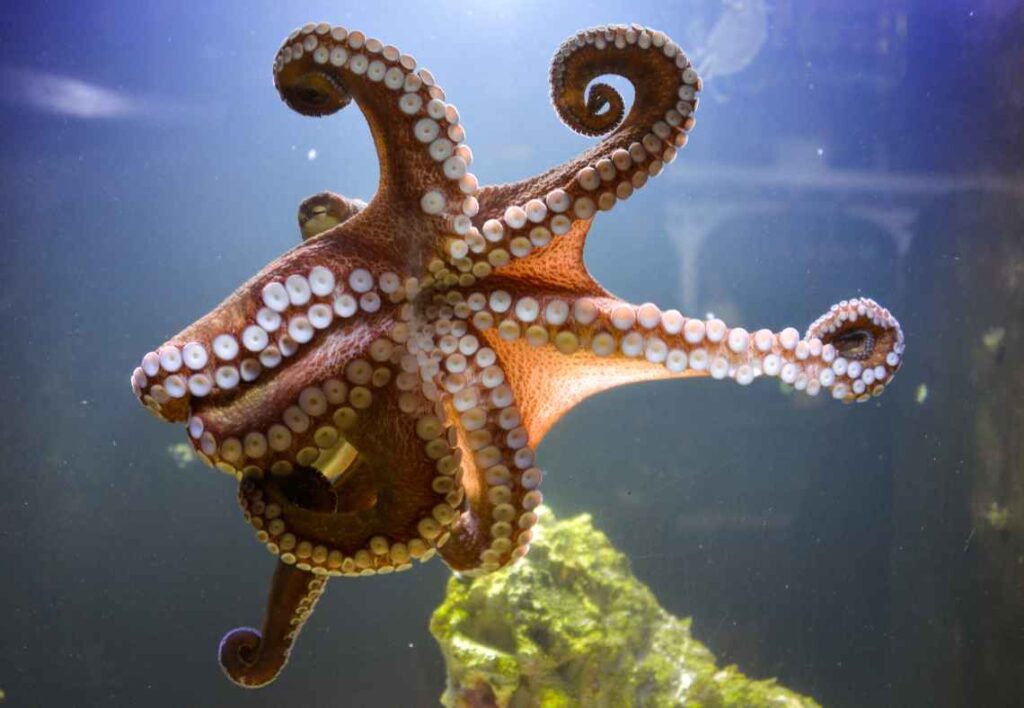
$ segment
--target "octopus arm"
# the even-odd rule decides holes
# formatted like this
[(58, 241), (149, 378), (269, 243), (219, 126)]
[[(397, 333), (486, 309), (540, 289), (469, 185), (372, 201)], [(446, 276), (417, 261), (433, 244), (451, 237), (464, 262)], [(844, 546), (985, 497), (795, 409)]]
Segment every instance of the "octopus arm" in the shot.
[(802, 338), (792, 326), (779, 331), (728, 326), (722, 320), (686, 317), (676, 310), (664, 310), (652, 303), (634, 304), (621, 300), (595, 286), (539, 288), (522, 277), (505, 276), (491, 278), (475, 299), (473, 322), (479, 336), (496, 354), (497, 361), (510, 385), (530, 445), (534, 447), (569, 408), (588, 396), (622, 384), (659, 379), (707, 376), (746, 385), (763, 376), (774, 377), (816, 396), (823, 388), (842, 400), (880, 394), (899, 368), (904, 339), (898, 323), (886, 310), (867, 298), (855, 298), (838, 304), (816, 321)]
[(455, 524), (449, 542), (438, 550), (443, 558), (455, 570), (471, 575), (494, 571), (527, 553), (541, 498), (538, 488), (543, 474), (536, 465), (534, 451), (547, 430), (573, 405), (588, 395), (620, 384), (679, 375), (641, 359), (621, 356), (612, 361), (580, 347), (583, 327), (567, 326), (562, 314), (572, 312), (572, 302), (617, 301), (610, 297), (576, 296), (565, 290), (551, 292), (545, 301), (548, 324), (537, 324), (540, 316), (531, 309), (539, 301), (532, 297), (514, 300), (506, 289), (491, 290), (486, 304), (473, 317), (473, 327), (459, 343), (460, 351), (444, 360), (439, 384), (453, 393), (447, 405), (458, 432), (458, 445), (463, 454), (463, 485), (467, 507)]
[(545, 289), (525, 279), (497, 276), (468, 298), (472, 327), (458, 342), (459, 351), (449, 355), (438, 367), (438, 385), (452, 393), (447, 405), (458, 434), (458, 445), (463, 454), (463, 485), (467, 507), (454, 525), (449, 542), (439, 552), (453, 569), (472, 575), (493, 571), (524, 555), (532, 538), (542, 472), (535, 464), (535, 449), (547, 432), (567, 410), (586, 397), (622, 384), (659, 379), (707, 376), (749, 384), (761, 376), (775, 377), (814, 396), (824, 388), (846, 402), (880, 394), (899, 368), (903, 342), (900, 327), (888, 312), (869, 299), (845, 300), (816, 321), (802, 339), (793, 327), (777, 332), (730, 327), (718, 319), (687, 318), (675, 310), (663, 311), (652, 303), (633, 305), (606, 293), (592, 279), (550, 285)]
[(223, 672), (237, 685), (248, 688), (259, 688), (273, 681), (285, 666), (295, 640), (325, 589), (327, 577), (318, 577), (279, 561), (276, 565), (262, 630), (246, 627), (236, 628), (225, 635), (219, 646), (219, 659)]
[(342, 432), (335, 449), (323, 451), (312, 467), (298, 467), (283, 473), (248, 474), (239, 485), (239, 498), (246, 517), (272, 552), (279, 555), (262, 633), (243, 628), (231, 631), (222, 642), (221, 661), (227, 674), (239, 684), (253, 686), (269, 682), (283, 666), (300, 627), (310, 614), (329, 572), (351, 576), (382, 574), (409, 569), (413, 560), (428, 561), (447, 541), (463, 501), (460, 460), (455, 431), (443, 423), (443, 410), (419, 394), (393, 385), (374, 395), (375, 401), (357, 400), (358, 413), (350, 407), (339, 408), (333, 419)]
[(472, 576), (494, 571), (526, 554), (530, 538), (529, 530), (536, 521), (534, 510), (541, 502), (539, 487), (541, 472), (534, 464), (534, 456), (512, 388), (497, 354), (480, 332), (472, 330), (459, 339), (459, 351), (446, 358), (438, 377), (439, 384), (452, 393), (446, 402), (449, 418), (453, 423), (462, 460), (460, 473), (465, 502), (462, 512), (451, 529), (451, 537), (438, 550), (445, 562), (456, 571)]
[[(336, 446), (321, 451), (308, 468), (300, 467), (286, 473), (253, 474), (243, 478), (239, 493), (241, 504), (254, 528), (267, 534), (266, 543), (286, 562), (311, 572), (331, 570), (350, 575), (384, 573), (407, 569), (412, 559), (428, 560), (437, 544), (443, 544), (461, 501), (459, 466), (461, 458), (454, 431), (446, 425), (444, 409), (417, 392), (399, 388), (405, 381), (349, 398), (354, 406), (341, 406), (332, 414), (333, 425), (326, 425)], [(323, 479), (329, 483), (334, 496), (323, 493)], [(312, 485), (307, 474), (320, 478)]]
[[(588, 135), (608, 134), (598, 145), (574, 159), (532, 178), (511, 184), (482, 187), (477, 195), (480, 209), (474, 220), (483, 238), (484, 251), (497, 271), (511, 259), (525, 258), (582, 223), (589, 223), (599, 211), (611, 210), (618, 201), (627, 199), (675, 158), (677, 149), (686, 144), (701, 83), (681, 49), (661, 32), (634, 26), (585, 30), (568, 39), (556, 53), (550, 75), (552, 101), (560, 118), (573, 130)], [(616, 90), (605, 83), (590, 83), (603, 74), (617, 74), (628, 79), (636, 90), (633, 105), (623, 121), (624, 101)]]
[[(381, 241), (396, 242), (403, 251), (434, 252), (435, 238), (421, 239), (416, 233), (433, 232), (436, 236), (451, 231), (454, 215), (464, 213), (464, 201), (477, 190), (476, 178), (467, 171), (473, 153), (463, 143), (465, 132), (455, 107), (445, 102), (445, 94), (427, 69), (416, 69), (416, 60), (394, 47), (357, 31), (322, 24), (303, 27), (289, 37), (275, 59), (274, 79), (282, 100), (295, 111), (308, 116), (327, 116), (340, 110), (354, 100), (367, 120), (379, 157), (379, 190), (357, 222), (377, 226)], [(424, 229), (413, 228), (397, 215), (413, 216), (423, 223)]]

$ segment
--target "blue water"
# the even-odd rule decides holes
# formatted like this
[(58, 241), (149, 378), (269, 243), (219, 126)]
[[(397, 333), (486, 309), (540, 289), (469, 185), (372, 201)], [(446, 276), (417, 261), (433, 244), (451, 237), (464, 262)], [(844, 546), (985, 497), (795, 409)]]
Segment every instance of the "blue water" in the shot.
[[(326, 188), (369, 199), (377, 181), (375, 153), (363, 117), (353, 108), (323, 121), (300, 117), (282, 105), (270, 81), (273, 55), (289, 30), (310, 20), (336, 22), (396, 45), (431, 69), (463, 116), (481, 184), (520, 179), (565, 160), (592, 143), (561, 126), (548, 100), (548, 59), (564, 38), (589, 25), (637, 22), (666, 31), (694, 56), (712, 60), (692, 141), (663, 175), (595, 223), (586, 254), (593, 274), (617, 295), (748, 325), (802, 328), (833, 302), (859, 293), (876, 298), (898, 315), (908, 337), (908, 364), (884, 397), (853, 408), (781, 393), (773, 380), (746, 388), (708, 381), (664, 382), (611, 391), (572, 410), (540, 447), (547, 501), (560, 516), (588, 510), (671, 613), (694, 617), (694, 633), (721, 659), (837, 706), (1012, 705), (1019, 689), (1024, 590), (1012, 562), (1020, 537), (996, 538), (977, 512), (993, 500), (981, 494), (969, 371), (985, 328), (1006, 326), (1015, 343), (1014, 307), (980, 311), (990, 286), (971, 264), (1021, 231), (1024, 14), (1019, 3), (933, 0), (519, 3), (190, 2), (39, 2), (4, 6), (0, 40), (0, 391), (4, 494), (0, 498), (0, 690), (17, 706), (435, 705), (444, 685), (444, 663), (425, 627), (450, 574), (438, 560), (404, 575), (332, 582), (279, 681), (257, 693), (245, 693), (222, 677), (214, 651), (227, 628), (260, 621), (273, 562), (241, 518), (230, 478), (195, 463), (180, 470), (166, 450), (185, 434), (144, 414), (131, 394), (127, 377), (143, 354), (214, 306), (238, 284), (298, 241), (295, 208), (304, 197)], [(1010, 351), (1000, 381), (1020, 378), (1020, 363)], [(1014, 549), (1002, 567), (978, 548)], [(1020, 465), (1001, 483), (1005, 490), (1020, 489)]]

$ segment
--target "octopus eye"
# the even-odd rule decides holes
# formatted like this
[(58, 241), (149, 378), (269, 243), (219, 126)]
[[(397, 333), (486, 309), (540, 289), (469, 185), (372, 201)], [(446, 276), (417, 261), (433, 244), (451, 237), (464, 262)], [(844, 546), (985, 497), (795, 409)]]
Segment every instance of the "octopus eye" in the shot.
[(871, 332), (865, 329), (855, 329), (837, 334), (831, 341), (839, 354), (850, 360), (863, 360), (869, 358), (874, 349), (875, 337)]

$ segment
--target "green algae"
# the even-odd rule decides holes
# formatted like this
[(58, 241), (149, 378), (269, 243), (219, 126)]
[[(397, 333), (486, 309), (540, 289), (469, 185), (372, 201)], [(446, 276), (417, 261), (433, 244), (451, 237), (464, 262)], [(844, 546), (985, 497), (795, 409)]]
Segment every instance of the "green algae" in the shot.
[(712, 708), (729, 706), (760, 707), (818, 706), (816, 702), (780, 686), (773, 680), (751, 680), (734, 666), (718, 667), (711, 652), (691, 636), (689, 619), (678, 619), (664, 610), (649, 589), (633, 576), (627, 557), (612, 546), (605, 535), (594, 528), (589, 514), (559, 521), (543, 506), (528, 558), (506, 570), (472, 580), (454, 577), (448, 584), (446, 599), (434, 614), (430, 626), (447, 664), (448, 684), (441, 703), (452, 708), (491, 706), (502, 708), (569, 708), (603, 706), (656, 708), (682, 705)]

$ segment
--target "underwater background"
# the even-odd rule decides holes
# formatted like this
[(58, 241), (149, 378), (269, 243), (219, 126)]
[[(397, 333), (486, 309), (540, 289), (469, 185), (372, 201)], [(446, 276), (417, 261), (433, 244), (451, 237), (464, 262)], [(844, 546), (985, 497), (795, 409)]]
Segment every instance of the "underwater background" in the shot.
[(830, 303), (859, 294), (877, 298), (899, 318), (909, 343), (906, 365), (883, 397), (856, 407), (781, 392), (777, 380), (760, 380), (747, 388), (705, 380), (659, 382), (617, 389), (584, 402), (557, 425), (539, 448), (546, 503), (561, 517), (588, 511), (669, 613), (693, 617), (693, 634), (726, 663), (780, 682), (829, 706), (1012, 706), (1024, 700), (1024, 211), (1024, 4), (1007, 1), (866, 0), (856, 3), (760, 0), (431, 3), (111, 2), (7, 4), (0, 30), (0, 389), (4, 492), (0, 497), (0, 701), (17, 706), (435, 705), (444, 687), (444, 662), (426, 626), (451, 574), (438, 559), (394, 577), (333, 580), (280, 679), (259, 692), (244, 692), (222, 676), (215, 653), (223, 632), (262, 617), (272, 559), (240, 517), (232, 479), (182, 456), (185, 430), (158, 424), (140, 411), (127, 380), (140, 355), (209, 310), (243, 281), (300, 239), (294, 213), (302, 198), (325, 189), (370, 199), (377, 183), (376, 155), (363, 117), (354, 108), (317, 122), (283, 106), (270, 81), (273, 55), (292, 28), (312, 20), (339, 23), (397, 45), (435, 73), (466, 125), (482, 185), (522, 178), (564, 161), (593, 143), (562, 126), (548, 101), (550, 55), (571, 33), (601, 23), (641, 23), (666, 32), (690, 54), (706, 81), (695, 130), (675, 164), (619, 208), (597, 218), (586, 250), (589, 268), (616, 295), (740, 324), (803, 328)]

